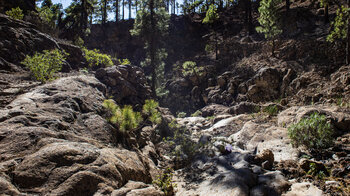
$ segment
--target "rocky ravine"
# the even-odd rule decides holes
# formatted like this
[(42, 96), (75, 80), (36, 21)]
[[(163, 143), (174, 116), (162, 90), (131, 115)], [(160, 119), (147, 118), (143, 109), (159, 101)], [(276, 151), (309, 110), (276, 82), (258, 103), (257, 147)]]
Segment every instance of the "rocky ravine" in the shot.
[[(189, 117), (182, 119), (177, 119), (180, 124), (190, 130), (192, 139), (200, 143), (208, 142), (209, 145), (200, 156), (193, 160), (189, 167), (176, 171), (176, 182), (178, 186), (177, 195), (274, 195), (283, 195), (287, 196), (300, 195), (344, 195), (348, 194), (332, 188), (341, 186), (339, 181), (326, 180), (324, 187), (329, 192), (324, 192), (312, 184), (310, 180), (299, 178), (303, 173), (308, 171), (309, 164), (315, 161), (300, 158), (303, 149), (293, 148), (285, 127), (316, 111), (327, 115), (333, 122), (339, 132), (338, 135), (343, 135), (339, 139), (345, 143), (340, 147), (336, 145), (344, 155), (338, 157), (341, 153), (332, 154), (332, 158), (315, 163), (331, 168), (333, 178), (342, 177), (348, 184), (349, 172), (349, 161), (350, 144), (349, 136), (343, 136), (349, 131), (350, 123), (350, 115), (341, 108), (333, 106), (312, 106), (292, 107), (283, 111), (275, 118), (263, 113), (231, 115), (225, 112), (229, 109), (221, 105), (222, 112), (217, 111), (218, 105), (211, 106), (207, 106), (206, 110), (213, 109), (215, 118), (211, 120), (201, 117)], [(343, 174), (336, 176), (335, 171), (341, 170)], [(228, 145), (232, 145), (232, 150), (224, 149)], [(289, 175), (294, 172), (299, 175)]]

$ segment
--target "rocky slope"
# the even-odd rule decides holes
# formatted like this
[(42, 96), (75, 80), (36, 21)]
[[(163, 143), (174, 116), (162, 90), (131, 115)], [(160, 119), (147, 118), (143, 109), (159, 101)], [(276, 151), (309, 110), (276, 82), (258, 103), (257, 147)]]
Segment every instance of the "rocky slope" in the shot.
[[(83, 74), (73, 70), (84, 65), (81, 50), (74, 46), (56, 40), (47, 35), (40, 32), (32, 25), (22, 21), (14, 20), (0, 14), (1, 42), (1, 95), (2, 101), (0, 112), (0, 195), (136, 195), (164, 195), (150, 184), (159, 172), (157, 168), (157, 160), (150, 157), (157, 157), (154, 146), (147, 134), (137, 138), (130, 138), (130, 142), (124, 143), (117, 129), (105, 120), (105, 111), (102, 106), (102, 102), (110, 96), (114, 96), (118, 103), (141, 104), (149, 97), (149, 88), (146, 84), (142, 70), (133, 66), (115, 66), (104, 69), (99, 69), (95, 74)], [(19, 63), (26, 55), (30, 55), (38, 50), (58, 48), (64, 49), (71, 54), (66, 63), (64, 71), (71, 73), (60, 73), (61, 78), (46, 84), (42, 84), (32, 81), (29, 74)], [(138, 142), (139, 138), (145, 142)]]
[[(178, 123), (190, 131), (189, 136), (199, 143), (206, 143), (206, 147), (197, 152), (198, 154), (189, 167), (176, 171), (176, 182), (178, 186), (177, 195), (289, 195), (322, 195), (327, 194), (303, 178), (308, 169), (309, 162), (324, 165), (332, 172), (331, 177), (323, 181), (323, 188), (329, 195), (345, 195), (349, 193), (337, 190), (343, 183), (346, 188), (349, 184), (349, 157), (349, 139), (346, 134), (350, 125), (350, 117), (347, 111), (338, 107), (318, 106), (306, 106), (304, 107), (293, 107), (283, 111), (277, 116), (269, 116), (267, 113), (231, 115), (225, 112), (228, 108), (216, 114), (214, 119), (196, 117), (178, 118)], [(334, 125), (339, 127), (339, 141), (335, 148), (328, 152), (328, 157), (316, 162), (306, 159), (299, 159), (305, 149), (297, 149), (292, 147), (291, 142), (287, 135), (287, 126), (314, 111), (327, 114), (329, 118), (334, 120)]]
[[(278, 59), (259, 53), (267, 48), (267, 43), (255, 37), (232, 37), (220, 50), (221, 57), (228, 56), (227, 63), (216, 64), (211, 55), (193, 58), (206, 61), (204, 73), (199, 80), (192, 77), (177, 77), (166, 83), (171, 95), (163, 100), (174, 111), (200, 111), (197, 117), (176, 118), (165, 108), (160, 108), (164, 122), (158, 127), (144, 126), (127, 137), (115, 126), (106, 121), (106, 112), (102, 106), (103, 99), (112, 98), (120, 105), (130, 104), (139, 111), (145, 99), (150, 98), (150, 92), (143, 70), (136, 66), (120, 65), (104, 68), (88, 73), (77, 71), (86, 65), (80, 49), (42, 33), (31, 24), (16, 20), (0, 15), (0, 66), (0, 195), (165, 195), (160, 189), (151, 184), (164, 169), (170, 167), (175, 168), (173, 181), (177, 184), (173, 191), (177, 195), (343, 195), (349, 195), (350, 133), (349, 87), (350, 83), (349, 66), (325, 66), (314, 61), (321, 52), (310, 49), (315, 46), (324, 47), (324, 40), (316, 38), (307, 43), (302, 40), (283, 40), (278, 47)], [(287, 127), (316, 111), (325, 114), (336, 130), (336, 145), (314, 157), (306, 149), (293, 147), (287, 135)], [(34, 82), (27, 71), (20, 64), (24, 57), (35, 52), (54, 48), (65, 49), (70, 55), (58, 80), (43, 84)], [(318, 171), (326, 173), (326, 178), (320, 179), (309, 173), (313, 164)], [(176, 122), (183, 132), (176, 132), (170, 125)], [(183, 141), (172, 147), (173, 140), (180, 135)], [(265, 111), (270, 107), (276, 108), (278, 112), (271, 114)], [(308, 33), (312, 32), (322, 25), (315, 25)], [(178, 150), (184, 147), (190, 148), (188, 152)], [(292, 44), (301, 50), (290, 50)], [(301, 25), (300, 32), (308, 28)], [(89, 44), (97, 44), (93, 39)]]

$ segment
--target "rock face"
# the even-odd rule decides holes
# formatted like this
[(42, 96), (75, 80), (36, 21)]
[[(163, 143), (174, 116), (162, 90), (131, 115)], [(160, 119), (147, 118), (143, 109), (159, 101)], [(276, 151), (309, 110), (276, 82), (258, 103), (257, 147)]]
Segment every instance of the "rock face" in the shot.
[(127, 104), (143, 104), (144, 99), (150, 98), (151, 92), (150, 88), (147, 84), (146, 78), (141, 68), (135, 66), (125, 65), (118, 65), (120, 66), (115, 66), (104, 68), (98, 69), (95, 74), (98, 79), (108, 86), (107, 91), (108, 89), (108, 94), (112, 96), (118, 103)]
[(102, 103), (105, 98), (106, 86), (93, 77), (89, 76), (74, 76), (59, 79), (51, 83), (36, 87), (31, 91), (20, 96), (0, 111), (0, 194), (11, 194), (30, 193), (48, 195), (92, 195), (96, 193), (103, 195), (109, 195), (115, 190), (122, 187), (130, 180), (146, 183), (151, 183), (156, 168), (152, 160), (143, 155), (139, 150), (132, 151), (113, 147), (116, 143), (116, 130), (99, 115), (103, 113)]
[(67, 58), (67, 62), (70, 64), (68, 70), (69, 72), (69, 68), (76, 68), (80, 63), (84, 61), (81, 50), (77, 47), (67, 43), (62, 43), (57, 41), (48, 35), (41, 32), (37, 30), (35, 26), (30, 23), (25, 22), (20, 20), (14, 20), (7, 16), (2, 14), (0, 14), (0, 57), (0, 65), (8, 69), (14, 71), (15, 65), (20, 65), (20, 62), (24, 59), (26, 55), (33, 55), (35, 51), (40, 52), (43, 50), (49, 50), (57, 48), (65, 50), (71, 55)]
[(339, 133), (340, 134), (345, 133), (349, 131), (350, 123), (350, 115), (336, 106), (304, 106), (300, 107), (298, 106), (294, 106), (285, 110), (278, 115), (278, 122), (279, 126), (288, 126), (293, 123), (295, 123), (308, 116), (316, 112), (322, 114), (326, 115), (328, 119), (330, 119), (332, 123), (337, 129)]

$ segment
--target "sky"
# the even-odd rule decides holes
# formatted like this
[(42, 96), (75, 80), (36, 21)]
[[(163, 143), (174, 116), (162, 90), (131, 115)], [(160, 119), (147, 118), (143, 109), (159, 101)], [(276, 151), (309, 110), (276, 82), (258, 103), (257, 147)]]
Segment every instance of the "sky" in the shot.
[[(63, 6), (63, 8), (66, 8), (71, 4), (72, 0), (52, 0), (52, 1), (54, 4), (59, 3), (61, 3)], [(115, 17), (113, 13), (111, 13), (108, 15), (108, 19), (110, 20), (113, 20)], [(125, 8), (125, 16), (126, 20), (128, 16), (128, 10), (126, 6)], [(133, 11), (132, 16), (132, 18), (135, 17), (136, 14), (134, 12), (136, 11)], [(180, 4), (184, 1), (182, 0), (178, 0), (176, 1)]]

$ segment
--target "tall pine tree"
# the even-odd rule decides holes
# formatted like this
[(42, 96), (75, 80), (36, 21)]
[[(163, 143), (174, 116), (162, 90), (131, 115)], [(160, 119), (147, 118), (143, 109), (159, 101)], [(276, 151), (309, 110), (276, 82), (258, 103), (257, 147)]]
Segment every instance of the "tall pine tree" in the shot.
[(350, 0), (347, 0), (347, 5), (342, 5), (337, 11), (336, 17), (332, 23), (333, 28), (331, 32), (327, 37), (327, 41), (333, 42), (339, 40), (346, 40), (346, 64), (349, 65), (350, 63), (350, 13)]
[(275, 39), (276, 39), (278, 35), (282, 33), (282, 31), (278, 23), (278, 18), (279, 20), (278, 13), (278, 7), (277, 7), (281, 2), (281, 0), (261, 0), (259, 9), (258, 10), (260, 14), (258, 21), (260, 25), (260, 26), (256, 28), (257, 32), (262, 33), (264, 33), (266, 39), (271, 40), (272, 42), (272, 56), (276, 55), (275, 54)]
[(131, 32), (132, 35), (141, 37), (145, 43), (145, 48), (147, 52), (147, 56), (145, 60), (142, 64), (145, 66), (149, 67), (151, 74), (151, 89), (155, 97), (156, 95), (156, 89), (161, 87), (162, 78), (164, 77), (164, 64), (163, 60), (166, 58), (167, 54), (163, 48), (164, 44), (165, 37), (168, 33), (169, 19), (170, 17), (165, 8), (163, 0), (142, 0), (140, 6), (141, 9), (138, 12), (135, 21), (134, 26)]

